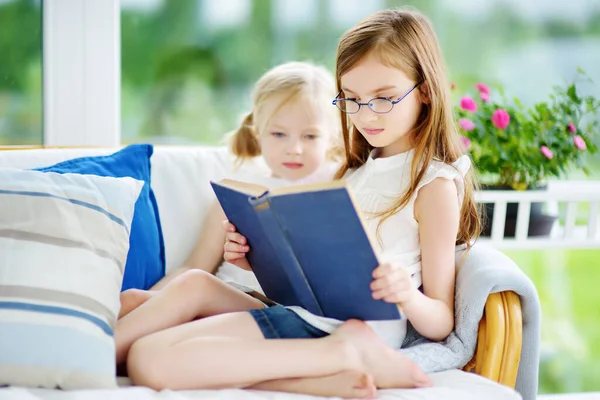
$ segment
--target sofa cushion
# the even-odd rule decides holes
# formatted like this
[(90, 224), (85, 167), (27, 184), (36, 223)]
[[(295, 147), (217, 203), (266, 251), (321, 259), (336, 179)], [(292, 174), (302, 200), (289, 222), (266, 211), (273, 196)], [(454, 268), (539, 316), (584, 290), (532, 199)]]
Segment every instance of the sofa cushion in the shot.
[[(233, 172), (233, 157), (226, 147), (222, 146), (155, 146), (151, 159), (151, 185), (157, 201), (165, 247), (166, 271), (168, 272), (182, 265), (188, 257), (196, 243), (210, 203), (215, 200), (214, 193), (209, 183), (211, 179), (217, 181), (225, 177), (230, 177)], [(0, 151), (0, 167), (27, 168), (37, 168), (76, 158), (109, 155), (118, 150), (117, 148), (40, 148)], [(260, 158), (243, 165), (245, 170), (256, 169), (257, 173), (262, 173), (266, 167)]]
[(115, 178), (90, 175), (46, 173), (35, 171), (0, 168), (0, 384), (66, 388), (115, 388), (115, 350), (113, 332), (120, 306), (119, 296), (129, 245), (129, 236), (134, 210), (143, 182), (128, 178)]
[(128, 176), (144, 182), (143, 188), (135, 206), (135, 212), (131, 228), (130, 245), (123, 281), (122, 290), (131, 288), (148, 289), (165, 275), (165, 251), (159, 212), (154, 193), (151, 187), (151, 164), (150, 160), (153, 153), (153, 146), (149, 144), (137, 144), (128, 146), (110, 155), (81, 157), (72, 159), (47, 167), (39, 168), (40, 172), (75, 173), (114, 177), (124, 177)]

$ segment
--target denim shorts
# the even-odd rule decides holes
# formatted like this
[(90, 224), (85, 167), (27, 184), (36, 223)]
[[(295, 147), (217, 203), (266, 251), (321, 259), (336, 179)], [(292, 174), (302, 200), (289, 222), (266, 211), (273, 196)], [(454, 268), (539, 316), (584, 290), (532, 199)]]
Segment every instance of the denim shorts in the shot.
[(302, 339), (321, 338), (330, 334), (314, 327), (305, 321), (294, 312), (280, 305), (275, 305), (267, 308), (251, 310), (248, 311), (256, 321), (263, 334), (266, 339)]

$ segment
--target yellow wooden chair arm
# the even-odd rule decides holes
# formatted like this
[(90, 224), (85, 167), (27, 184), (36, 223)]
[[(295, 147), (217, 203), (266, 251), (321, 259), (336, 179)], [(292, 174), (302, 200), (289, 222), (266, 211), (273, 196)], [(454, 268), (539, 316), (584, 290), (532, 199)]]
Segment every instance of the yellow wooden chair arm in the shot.
[(475, 373), (499, 383), (514, 388), (516, 381), (522, 346), (522, 314), (519, 296), (511, 290), (492, 294), (487, 299), (484, 314), (480, 322), (477, 347), (473, 359), (462, 369)]

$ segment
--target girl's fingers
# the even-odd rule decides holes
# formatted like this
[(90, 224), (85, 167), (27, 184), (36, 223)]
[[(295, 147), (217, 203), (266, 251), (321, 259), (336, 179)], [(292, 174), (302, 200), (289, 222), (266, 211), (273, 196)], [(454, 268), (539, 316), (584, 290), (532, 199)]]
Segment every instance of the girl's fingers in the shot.
[(374, 269), (372, 276), (375, 278), (380, 278), (385, 276), (392, 272), (392, 266), (388, 263), (386, 263)]
[(401, 288), (407, 285), (410, 281), (407, 275), (402, 271), (398, 271), (375, 279), (371, 282), (370, 286), (372, 290), (376, 290), (386, 288)]
[(228, 242), (232, 242), (237, 243), (241, 245), (246, 245), (247, 241), (245, 237), (242, 235), (236, 232), (228, 232), (226, 235), (226, 241)]
[(378, 299), (382, 299), (385, 297), (389, 295), (388, 291), (383, 289), (379, 290), (373, 291), (372, 295), (373, 299), (380, 300)]
[(370, 286), (372, 290), (376, 290), (380, 289), (387, 288), (393, 284), (395, 282), (396, 278), (393, 274), (389, 274), (377, 278), (373, 280)]
[(226, 232), (235, 232), (236, 230), (235, 226), (228, 221), (229, 220), (224, 220), (222, 224)]
[(245, 245), (241, 245), (237, 243), (233, 242), (229, 241), (231, 242), (226, 242), (224, 246), (224, 251), (227, 252), (241, 253), (243, 257), (245, 257), (245, 253), (249, 251), (249, 246)]
[(396, 303), (402, 301), (407, 293), (411, 292), (412, 284), (403, 274), (393, 274), (373, 281), (370, 286), (373, 293), (372, 295), (374, 299), (382, 299), (387, 302)]

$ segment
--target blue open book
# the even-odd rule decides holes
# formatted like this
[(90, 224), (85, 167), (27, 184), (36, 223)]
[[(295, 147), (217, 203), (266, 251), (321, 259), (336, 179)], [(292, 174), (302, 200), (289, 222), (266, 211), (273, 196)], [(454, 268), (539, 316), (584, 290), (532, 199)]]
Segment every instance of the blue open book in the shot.
[(370, 287), (373, 271), (379, 264), (378, 258), (363, 225), (359, 211), (355, 206), (350, 192), (343, 181), (338, 181), (282, 188), (270, 191), (262, 186), (230, 180), (210, 183), (227, 217), (248, 240), (250, 248), (247, 258), (266, 296), (275, 302), (285, 306), (300, 306), (316, 315), (343, 320), (354, 318), (364, 320), (389, 320), (402, 318), (397, 305), (373, 299)]

